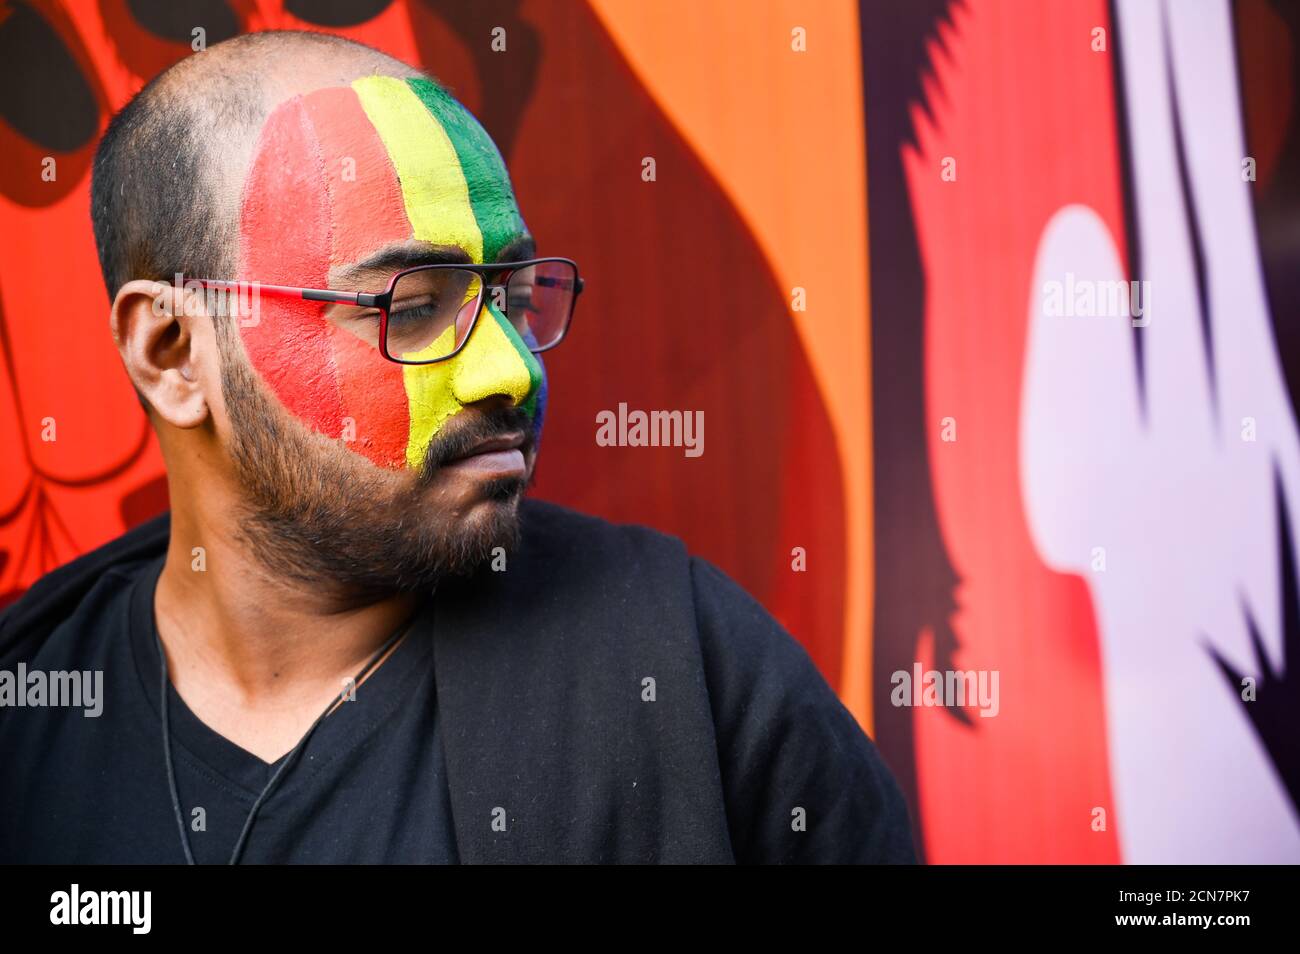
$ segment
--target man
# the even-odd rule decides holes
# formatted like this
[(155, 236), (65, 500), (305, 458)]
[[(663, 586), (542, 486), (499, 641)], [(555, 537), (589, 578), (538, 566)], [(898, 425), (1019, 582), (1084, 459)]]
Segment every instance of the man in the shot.
[[(0, 860), (55, 862), (904, 862), (914, 860), (906, 808), (878, 753), (793, 639), (736, 585), (671, 538), (522, 499), (536, 459), (548, 387), (540, 353), (562, 340), (583, 283), (568, 260), (537, 261), (498, 151), (475, 120), (436, 83), (389, 57), (333, 36), (263, 32), (224, 42), (165, 71), (113, 120), (95, 158), (91, 207), (118, 351), (156, 430), (167, 467), (172, 511), (49, 575), (0, 618), (0, 667), (25, 705), (0, 707)], [(82, 675), (96, 708), (51, 707), (30, 690)]]

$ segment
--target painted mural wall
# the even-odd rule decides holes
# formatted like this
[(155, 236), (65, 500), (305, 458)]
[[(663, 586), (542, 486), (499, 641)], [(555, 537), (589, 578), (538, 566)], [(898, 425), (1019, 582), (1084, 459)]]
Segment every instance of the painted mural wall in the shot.
[[(547, 429), (534, 494), (580, 509), (673, 532), (740, 581), (796, 635), (886, 756), (908, 795), (924, 856), (932, 862), (1300, 861), (1300, 600), (1294, 542), (1300, 503), (1300, 57), (1300, 8), (1280, 0), (965, 0), (759, 0), (526, 0), (469, 4), (440, 0), (10, 0), (0, 11), (0, 606), (44, 573), (168, 507), (161, 455), (112, 345), (88, 215), (90, 158), (109, 116), (150, 78), (200, 45), (261, 28), (328, 29), (423, 66), (480, 118), (502, 152), (540, 254), (574, 257), (588, 283), (572, 334), (548, 359)], [(622, 408), (703, 412), (705, 450), (601, 446), (597, 416)], [(959, 706), (927, 693), (928, 673), (969, 675), (973, 695)]]

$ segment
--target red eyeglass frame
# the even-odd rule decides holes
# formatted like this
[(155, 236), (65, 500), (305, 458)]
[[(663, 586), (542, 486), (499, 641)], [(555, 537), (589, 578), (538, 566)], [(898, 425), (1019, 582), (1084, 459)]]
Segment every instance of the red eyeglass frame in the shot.
[[(463, 263), (435, 263), (415, 266), (396, 272), (390, 279), (386, 290), (381, 293), (349, 292), (335, 290), (273, 284), (258, 282), (177, 277), (183, 285), (196, 284), (206, 288), (238, 291), (251, 286), (259, 295), (263, 292), (301, 298), (310, 301), (344, 304), (379, 309), (380, 321), (379, 350), (385, 358), (398, 364), (419, 365), (438, 363), (452, 358), (462, 350), (472, 334), (489, 288), (507, 288), (512, 274), (520, 269), (548, 262), (560, 262), (569, 266), (573, 273), (574, 292), (559, 332), (549, 343), (528, 349), (537, 354), (553, 349), (567, 336), (578, 298), (585, 285), (574, 260), (562, 257), (550, 256), (513, 262), (485, 264)], [(423, 271), (453, 269), (473, 272), (481, 276), (480, 286), (469, 328), (453, 351), (437, 358), (417, 361), (405, 360), (391, 356), (387, 346), (387, 327), (396, 283), (404, 276)], [(490, 283), (485, 279), (500, 272), (506, 273), (502, 282)]]

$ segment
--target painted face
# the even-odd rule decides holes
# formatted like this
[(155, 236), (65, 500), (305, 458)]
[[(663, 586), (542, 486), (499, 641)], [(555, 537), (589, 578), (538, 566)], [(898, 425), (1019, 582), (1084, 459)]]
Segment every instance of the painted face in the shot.
[[(528, 238), (500, 153), (476, 120), (432, 80), (371, 76), (342, 87), (321, 89), (280, 104), (264, 125), (245, 187), (241, 217), (239, 276), (245, 280), (319, 288), (339, 287), (330, 277), (386, 248), (417, 243), (459, 248), (474, 263), (493, 262)], [(488, 296), (472, 335), (455, 358), (429, 365), (400, 365), (384, 358), (375, 345), (330, 320), (322, 304), (263, 294), (257, 323), (239, 328), (252, 365), (291, 414), (382, 467), (419, 467), (434, 436), (465, 406), (499, 395), (528, 412), (536, 435), (542, 425), (546, 388), (543, 365)], [(387, 274), (362, 287), (347, 290), (379, 292), (387, 287)]]

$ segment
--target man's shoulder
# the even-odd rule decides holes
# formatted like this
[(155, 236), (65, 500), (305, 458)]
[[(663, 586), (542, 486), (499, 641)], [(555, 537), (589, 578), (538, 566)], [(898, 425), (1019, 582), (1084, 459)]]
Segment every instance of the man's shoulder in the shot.
[[(548, 593), (565, 595), (525, 606), (573, 620), (557, 645), (567, 652), (605, 661), (604, 669), (621, 679), (628, 659), (657, 674), (660, 686), (698, 677), (710, 721), (733, 850), (738, 860), (768, 862), (914, 861), (907, 808), (895, 780), (868, 736), (822, 675), (807, 651), (745, 587), (703, 556), (690, 554), (680, 539), (642, 526), (617, 524), (535, 501), (527, 512)], [(615, 620), (614, 633), (600, 623)], [(681, 736), (663, 735), (677, 745)], [(594, 603), (604, 609), (580, 609)]]
[[(543, 501), (527, 500), (523, 514), (525, 566), (514, 585), (566, 595), (565, 613), (574, 613), (576, 597), (590, 598), (615, 610), (631, 643), (637, 641), (644, 628), (661, 632), (672, 624), (689, 630), (721, 720), (743, 707), (755, 686), (762, 685), (787, 699), (806, 700), (824, 689), (823, 700), (832, 695), (805, 649), (746, 588), (705, 557), (691, 553), (680, 538), (645, 526), (613, 522)], [(645, 614), (626, 621), (627, 612)]]
[(615, 522), (545, 501), (526, 498), (521, 509), (522, 555), (530, 573), (545, 577), (562, 573), (570, 584), (578, 579), (606, 585), (621, 580), (649, 587), (657, 583), (688, 588), (691, 556), (684, 542), (676, 536), (639, 524)]
[(768, 862), (914, 862), (908, 810), (897, 783), (875, 745), (821, 673), (805, 648), (760, 605), (757, 600), (716, 566), (692, 557), (692, 587), (702, 659), (715, 723), (736, 853), (741, 860)]
[(799, 665), (810, 664), (806, 653), (746, 589), (706, 558), (690, 552), (685, 542), (677, 536), (640, 524), (614, 522), (549, 502), (526, 498), (522, 513), (525, 552), (529, 560), (528, 571), (565, 576), (564, 586), (595, 581), (608, 595), (610, 583), (632, 582), (655, 602), (663, 599), (665, 586), (687, 605), (692, 624), (703, 629), (703, 638), (725, 641), (730, 635), (743, 644), (759, 641), (775, 643), (787, 662)]
[(551, 502), (534, 498), (525, 498), (521, 506), (521, 521), (526, 543), (531, 546), (540, 545), (552, 550), (589, 548), (606, 549), (635, 549), (658, 550), (686, 558), (686, 545), (677, 537), (643, 525), (631, 523), (618, 523)]
[(615, 522), (553, 503), (528, 498), (522, 509), (523, 549), (528, 562), (524, 576), (539, 575), (567, 589), (576, 586), (599, 589), (608, 599), (627, 587), (634, 587), (653, 604), (680, 604), (693, 626), (706, 628), (705, 637), (724, 638), (715, 624), (730, 622), (728, 629), (744, 643), (756, 640), (777, 641), (792, 661), (807, 662), (806, 653), (743, 586), (706, 558), (691, 552), (682, 538), (645, 525)]
[(165, 553), (169, 537), (171, 514), (167, 512), (133, 528), (42, 576), (15, 602), (0, 612), (0, 665), (11, 657), (26, 655), (63, 621), (72, 615), (99, 581), (111, 573), (129, 573), (144, 566), (151, 560)]

